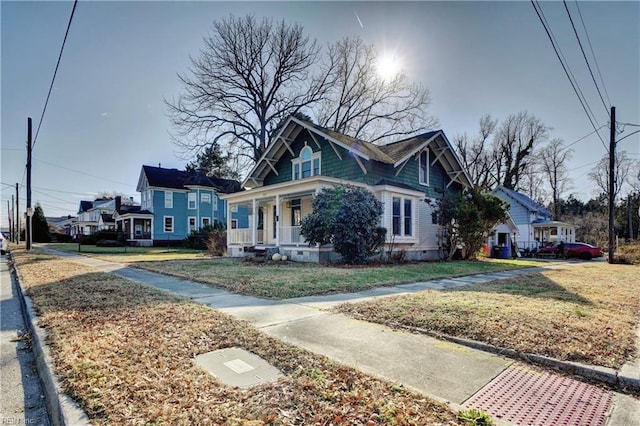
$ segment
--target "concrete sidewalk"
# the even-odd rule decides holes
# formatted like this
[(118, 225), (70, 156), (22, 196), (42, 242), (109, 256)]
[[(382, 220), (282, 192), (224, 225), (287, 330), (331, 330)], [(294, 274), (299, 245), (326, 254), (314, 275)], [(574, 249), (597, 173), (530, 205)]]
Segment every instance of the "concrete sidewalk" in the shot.
[[(234, 294), (200, 284), (89, 257), (48, 250), (52, 253), (91, 267), (182, 296), (187, 297), (247, 321), (268, 334), (355, 368), (406, 386), (441, 401), (449, 402), (454, 408), (469, 406), (471, 399), (483, 396), (492, 385), (503, 391), (505, 374), (526, 370), (526, 366), (509, 358), (421, 335), (393, 330), (387, 327), (358, 320), (332, 312), (331, 308), (340, 303), (398, 294), (413, 293), (427, 289), (440, 289), (508, 278), (542, 270), (538, 268), (488, 274), (380, 288), (358, 293), (308, 297), (278, 301), (268, 300)], [(587, 423), (617, 425), (640, 425), (640, 402), (635, 398), (614, 392), (607, 392), (593, 386), (559, 376), (550, 379), (554, 383), (563, 380), (562, 387), (591, 386), (587, 391), (598, 393), (599, 407)], [(574, 401), (565, 411), (594, 409), (594, 402)], [(585, 419), (576, 414), (565, 424), (586, 424)], [(535, 398), (543, 399), (542, 392), (557, 393), (557, 388), (540, 388)], [(502, 418), (501, 423), (518, 423), (519, 419)], [(502, 398), (501, 394), (487, 398)], [(534, 384), (527, 387), (543, 386)]]
[(12, 278), (6, 256), (2, 255), (0, 259), (0, 395), (0, 424), (22, 424), (49, 425), (47, 410), (45, 406), (44, 395), (39, 378), (34, 357), (30, 345), (30, 336), (25, 325), (16, 284)]

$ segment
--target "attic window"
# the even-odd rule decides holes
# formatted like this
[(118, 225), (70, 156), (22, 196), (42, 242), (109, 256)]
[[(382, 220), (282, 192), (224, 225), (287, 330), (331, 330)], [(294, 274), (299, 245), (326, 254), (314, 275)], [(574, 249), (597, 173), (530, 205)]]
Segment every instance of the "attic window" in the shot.
[(298, 180), (321, 174), (320, 152), (314, 153), (308, 145), (306, 145), (300, 152), (300, 156), (297, 158), (292, 160), (293, 171), (292, 172), (292, 180)]
[(429, 151), (426, 149), (420, 153), (419, 158), (419, 184), (429, 186)]

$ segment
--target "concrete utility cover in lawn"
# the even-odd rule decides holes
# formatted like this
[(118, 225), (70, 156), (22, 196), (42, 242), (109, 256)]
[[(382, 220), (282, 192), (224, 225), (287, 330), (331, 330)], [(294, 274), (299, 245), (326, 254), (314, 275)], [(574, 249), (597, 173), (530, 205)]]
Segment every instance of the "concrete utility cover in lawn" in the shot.
[(195, 356), (195, 363), (203, 368), (227, 385), (246, 388), (258, 385), (263, 383), (276, 381), (282, 374), (278, 369), (268, 363), (263, 359), (256, 355), (236, 347), (219, 350)]

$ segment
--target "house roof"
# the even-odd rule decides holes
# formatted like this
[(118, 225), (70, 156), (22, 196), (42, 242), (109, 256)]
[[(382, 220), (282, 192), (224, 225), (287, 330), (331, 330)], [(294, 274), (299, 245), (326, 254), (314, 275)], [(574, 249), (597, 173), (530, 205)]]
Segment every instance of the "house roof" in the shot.
[(102, 223), (112, 223), (114, 222), (113, 215), (111, 214), (106, 214), (105, 213), (101, 214)]
[(547, 208), (540, 204), (536, 202), (526, 195), (516, 191), (507, 188), (503, 186), (499, 186), (493, 191), (494, 193), (503, 192), (507, 196), (522, 205), (530, 211), (537, 212), (550, 217), (553, 215)]
[(85, 212), (92, 208), (93, 208), (93, 201), (81, 200), (80, 203), (80, 205), (78, 213)]
[(266, 151), (245, 179), (244, 186), (250, 181), (261, 180), (274, 168), (273, 163), (287, 150), (292, 151), (288, 144), (295, 139), (303, 129), (307, 129), (315, 141), (315, 134), (327, 140), (331, 144), (338, 145), (358, 157), (399, 167), (417, 153), (428, 146), (432, 148), (448, 174), (453, 181), (457, 181), (465, 186), (471, 186), (471, 180), (442, 130), (436, 130), (385, 145), (378, 145), (342, 134), (302, 119), (290, 116), (272, 140)]
[(232, 193), (241, 190), (240, 182), (233, 180), (214, 177), (210, 177), (198, 172), (190, 172), (173, 169), (168, 169), (157, 167), (143, 165), (142, 172), (146, 176), (149, 186), (156, 187), (179, 189), (186, 189), (190, 186), (197, 186), (210, 187), (221, 193)]

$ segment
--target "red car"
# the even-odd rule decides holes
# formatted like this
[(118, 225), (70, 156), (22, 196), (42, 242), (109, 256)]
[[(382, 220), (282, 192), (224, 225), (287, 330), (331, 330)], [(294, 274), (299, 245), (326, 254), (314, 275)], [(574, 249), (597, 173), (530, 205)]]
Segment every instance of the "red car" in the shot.
[(586, 260), (590, 260), (593, 258), (603, 257), (604, 253), (602, 249), (585, 243), (565, 243), (564, 251), (567, 258), (574, 257)]

